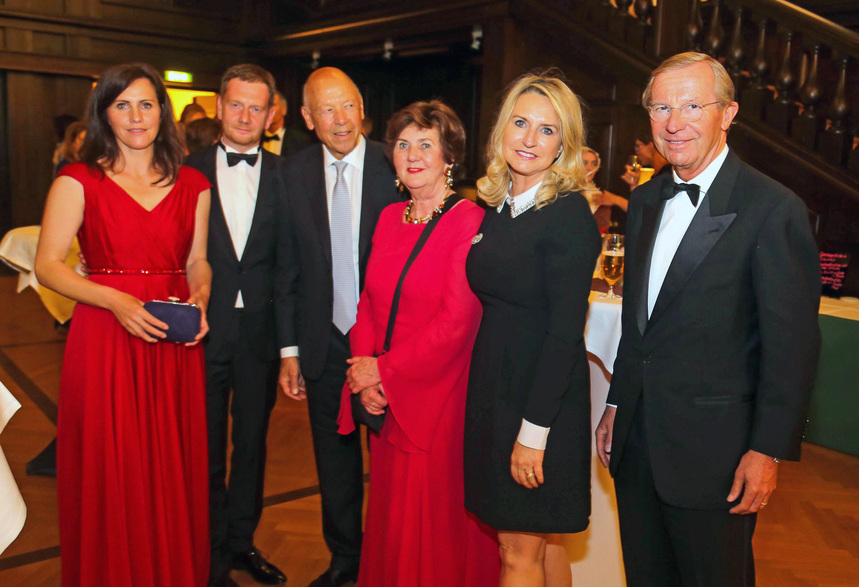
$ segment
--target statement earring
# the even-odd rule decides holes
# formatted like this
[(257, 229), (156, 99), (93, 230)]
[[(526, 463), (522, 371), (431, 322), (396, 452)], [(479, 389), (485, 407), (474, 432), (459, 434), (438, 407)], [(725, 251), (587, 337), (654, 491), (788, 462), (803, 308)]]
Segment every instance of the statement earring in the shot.
[(403, 192), (403, 185), (400, 179), (396, 177), (394, 182), (398, 192)]
[(452, 164), (445, 169), (444, 174), (444, 180), (446, 189), (451, 190), (453, 186), (452, 169)]

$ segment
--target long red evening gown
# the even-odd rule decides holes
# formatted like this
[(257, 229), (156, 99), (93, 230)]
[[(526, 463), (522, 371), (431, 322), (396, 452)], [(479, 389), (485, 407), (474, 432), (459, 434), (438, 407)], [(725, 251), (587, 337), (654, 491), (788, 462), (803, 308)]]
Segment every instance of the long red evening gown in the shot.
[[(205, 586), (209, 571), (208, 482), (205, 377), (202, 345), (190, 348), (170, 342), (148, 343), (127, 333), (110, 311), (79, 303), (75, 309), (64, 356), (59, 405), (58, 440), (58, 495), (63, 586)], [(210, 186), (202, 174), (184, 166), (171, 192), (151, 211), (146, 211), (112, 180), (80, 164), (70, 164), (60, 172), (83, 184), (85, 201), (84, 220), (77, 237), (89, 268), (94, 271), (88, 279), (129, 293), (144, 301), (175, 296), (185, 301), (189, 293), (184, 270), (193, 239), (195, 212), (199, 193)], [(123, 270), (123, 273), (99, 274), (104, 270)]]
[[(465, 259), (484, 214), (480, 208), (465, 200), (446, 212), (410, 269), (404, 283), (390, 351), (377, 359), (383, 386), (389, 405), (381, 436), (371, 435), (369, 498), (358, 585), (362, 587), (437, 586), (480, 587), (497, 584), (500, 566), (496, 533), (476, 520), (464, 508), (463, 467), (463, 434), (465, 399), (471, 351), (481, 314), (480, 305), (465, 278)], [(357, 322), (350, 335), (353, 356), (369, 356), (382, 351), (395, 286), (405, 263), (425, 225), (403, 223), (404, 202), (386, 207), (377, 225), (364, 288), (358, 308)], [(353, 431), (348, 386), (344, 388), (339, 422), (341, 433)]]

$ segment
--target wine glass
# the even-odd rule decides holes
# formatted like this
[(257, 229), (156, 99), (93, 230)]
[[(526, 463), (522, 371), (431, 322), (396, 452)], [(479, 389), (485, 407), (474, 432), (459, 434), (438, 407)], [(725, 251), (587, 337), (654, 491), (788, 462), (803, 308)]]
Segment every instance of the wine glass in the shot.
[(633, 154), (628, 158), (628, 164), (633, 172), (636, 172), (640, 170), (642, 166), (640, 161), (637, 155)]
[(622, 297), (614, 293), (613, 286), (619, 281), (623, 274), (624, 262), (624, 236), (619, 234), (605, 234), (602, 238), (602, 243), (601, 264), (603, 277), (609, 286), (608, 292), (599, 296), (600, 298), (611, 299), (621, 299)]

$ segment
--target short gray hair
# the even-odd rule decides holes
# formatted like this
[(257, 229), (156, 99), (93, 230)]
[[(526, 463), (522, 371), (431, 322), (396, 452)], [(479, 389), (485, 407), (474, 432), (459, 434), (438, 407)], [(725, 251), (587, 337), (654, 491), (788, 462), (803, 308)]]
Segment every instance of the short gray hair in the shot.
[(684, 68), (699, 63), (705, 63), (709, 65), (714, 74), (715, 82), (714, 93), (719, 103), (723, 105), (729, 104), (735, 100), (735, 89), (732, 79), (721, 63), (709, 55), (696, 52), (686, 52), (672, 56), (661, 63), (652, 73), (642, 95), (642, 106), (648, 108), (651, 104), (651, 95), (652, 87), (655, 77), (662, 73)]

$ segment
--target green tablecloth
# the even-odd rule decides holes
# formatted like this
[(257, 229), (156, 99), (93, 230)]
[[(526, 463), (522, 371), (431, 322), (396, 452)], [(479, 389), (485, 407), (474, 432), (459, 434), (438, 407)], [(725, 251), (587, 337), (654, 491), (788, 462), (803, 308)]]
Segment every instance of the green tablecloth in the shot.
[(821, 305), (820, 325), (822, 337), (821, 357), (818, 365), (816, 383), (812, 394), (806, 438), (809, 442), (854, 455), (859, 456), (859, 302), (824, 300)]

